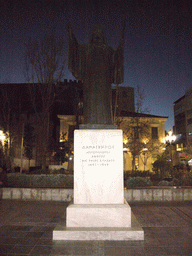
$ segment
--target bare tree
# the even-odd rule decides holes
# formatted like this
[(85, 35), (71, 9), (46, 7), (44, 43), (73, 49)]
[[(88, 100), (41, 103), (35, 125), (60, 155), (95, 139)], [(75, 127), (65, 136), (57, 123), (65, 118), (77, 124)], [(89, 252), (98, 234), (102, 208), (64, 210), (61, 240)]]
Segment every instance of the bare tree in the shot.
[[(126, 142), (126, 147), (128, 148), (132, 155), (133, 160), (132, 161), (132, 170), (136, 170), (136, 163), (135, 163), (137, 155), (138, 157), (146, 146), (146, 142), (149, 141), (150, 137), (150, 120), (142, 115), (144, 112), (143, 108), (145, 96), (144, 95), (144, 91), (140, 89), (140, 87), (137, 88), (135, 108), (137, 112), (132, 113), (128, 119), (120, 121), (120, 126), (122, 129), (124, 133), (124, 137)], [(147, 112), (149, 110), (145, 109), (146, 113)]]
[(147, 141), (144, 146), (145, 146), (142, 153), (144, 154), (140, 154), (140, 158), (144, 165), (144, 170), (147, 165), (147, 161), (151, 156), (155, 154), (155, 155), (160, 156), (164, 152), (165, 144), (160, 142), (160, 141), (156, 139), (152, 139), (150, 135)]
[(126, 142), (126, 147), (128, 148), (132, 155), (132, 171), (136, 170), (136, 157), (140, 157), (140, 158), (144, 165), (144, 170), (147, 165), (147, 160), (154, 152), (158, 154), (162, 153), (163, 148), (164, 146), (158, 139), (158, 137), (154, 139), (152, 138), (150, 122), (150, 117), (144, 114), (149, 114), (149, 110), (146, 108), (144, 108), (145, 95), (143, 89), (142, 91), (140, 87), (137, 88), (136, 97), (136, 101), (135, 106), (136, 112), (130, 114), (130, 118), (123, 120), (120, 121), (120, 125), (124, 133), (124, 138)]
[(64, 44), (63, 40), (58, 40), (55, 35), (48, 35), (35, 41), (29, 41), (26, 46), (25, 61), (24, 73), (26, 79), (29, 84), (28, 87), (33, 108), (35, 112), (37, 125), (36, 126), (36, 146), (38, 162), (45, 168), (46, 164), (46, 156), (49, 142), (50, 130), (50, 117), (51, 109), (53, 105), (54, 101), (56, 84), (63, 79), (64, 75)]
[(146, 146), (146, 141), (150, 140), (149, 139), (150, 134), (150, 130), (149, 119), (143, 118), (136, 114), (134, 114), (136, 115), (129, 118), (129, 119), (123, 122), (122, 121), (122, 126), (121, 126), (124, 133), (124, 137), (126, 142), (126, 145), (124, 145), (128, 148), (132, 155), (132, 170), (135, 170), (136, 168), (136, 163), (135, 163), (137, 155), (138, 157)]

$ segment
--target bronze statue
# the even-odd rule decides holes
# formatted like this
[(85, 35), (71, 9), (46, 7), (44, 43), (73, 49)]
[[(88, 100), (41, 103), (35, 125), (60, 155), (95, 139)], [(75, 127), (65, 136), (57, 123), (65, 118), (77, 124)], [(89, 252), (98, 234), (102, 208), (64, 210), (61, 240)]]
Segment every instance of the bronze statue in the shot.
[(124, 77), (123, 56), (124, 40), (122, 36), (118, 47), (116, 51), (113, 50), (113, 48), (107, 45), (107, 41), (105, 28), (102, 25), (98, 24), (94, 26), (91, 36), (90, 43), (86, 44), (79, 44), (73, 33), (72, 26), (70, 25), (67, 27), (69, 35), (69, 45), (68, 66), (75, 78), (83, 82), (83, 98), (84, 96), (83, 108), (84, 124), (113, 124), (112, 115), (112, 89), (111, 87), (112, 83), (117, 84), (123, 83)]

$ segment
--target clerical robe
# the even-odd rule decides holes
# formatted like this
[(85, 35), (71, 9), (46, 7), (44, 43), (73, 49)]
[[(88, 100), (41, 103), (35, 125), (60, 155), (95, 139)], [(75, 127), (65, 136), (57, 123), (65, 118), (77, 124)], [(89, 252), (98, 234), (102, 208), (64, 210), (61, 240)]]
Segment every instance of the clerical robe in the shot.
[(117, 84), (121, 84), (124, 78), (123, 57), (123, 40), (121, 40), (118, 47), (115, 52), (112, 47), (108, 46), (106, 42), (106, 38), (104, 38), (103, 43), (97, 44), (91, 41), (90, 43), (86, 44), (79, 44), (72, 31), (69, 34), (69, 53), (68, 66), (75, 78), (83, 82), (83, 110), (84, 124), (113, 124), (112, 111), (112, 83)]

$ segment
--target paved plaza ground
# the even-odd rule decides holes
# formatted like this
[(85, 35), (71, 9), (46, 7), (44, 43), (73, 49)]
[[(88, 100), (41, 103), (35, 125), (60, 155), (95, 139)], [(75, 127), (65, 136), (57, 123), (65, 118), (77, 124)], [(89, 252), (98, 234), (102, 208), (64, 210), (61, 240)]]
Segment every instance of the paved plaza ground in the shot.
[(52, 241), (52, 232), (57, 223), (61, 221), (65, 222), (65, 212), (68, 204), (62, 202), (40, 201), (28, 201), (6, 200), (0, 200), (0, 256), (9, 255), (69, 255), (107, 255), (111, 256), (116, 255), (131, 255), (135, 256), (140, 255), (153, 256), (162, 255), (192, 255), (192, 202), (175, 203), (135, 204), (131, 205), (133, 212), (143, 228), (145, 233), (145, 241), (75, 241)]

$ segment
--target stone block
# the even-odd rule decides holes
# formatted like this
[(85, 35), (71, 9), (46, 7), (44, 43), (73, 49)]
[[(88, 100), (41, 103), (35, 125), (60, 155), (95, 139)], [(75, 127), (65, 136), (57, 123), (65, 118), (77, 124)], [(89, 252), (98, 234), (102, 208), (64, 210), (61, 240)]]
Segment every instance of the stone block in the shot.
[(142, 194), (143, 198), (143, 201), (152, 201), (152, 189), (142, 189), (143, 194), (142, 192), (143, 196)]
[(3, 188), (2, 195), (2, 199), (11, 199), (12, 195), (11, 190), (11, 188)]
[(133, 198), (133, 193), (132, 189), (127, 189), (125, 190), (124, 191), (124, 195), (127, 202), (132, 202), (133, 200), (132, 196)]
[(29, 188), (22, 188), (21, 191), (22, 199), (25, 200), (31, 200), (31, 189)]
[(184, 191), (184, 200), (188, 201), (192, 201), (192, 189), (190, 188), (185, 188)]
[(95, 205), (97, 204), (91, 205), (80, 205), (74, 204), (67, 207), (67, 218), (66, 223), (67, 227), (122, 227), (130, 227), (131, 225), (131, 209), (129, 205), (127, 204), (119, 205), (121, 204), (115, 205)]
[(21, 200), (22, 198), (21, 194), (22, 196), (21, 188), (14, 188), (10, 189), (12, 190), (12, 199), (16, 199)]
[(52, 189), (51, 192), (51, 200), (54, 201), (61, 201), (61, 190), (59, 189)]
[(71, 202), (73, 199), (73, 190), (71, 189), (67, 189), (63, 190), (62, 188), (61, 193), (61, 200), (67, 202)]
[(166, 201), (172, 201), (173, 199), (173, 194), (172, 189), (168, 189), (170, 188), (166, 189), (163, 189), (163, 200)]
[(133, 201), (142, 201), (142, 193), (140, 192), (143, 192), (139, 189), (135, 189), (131, 192), (133, 192), (133, 198), (132, 196)]
[(161, 189), (152, 189), (153, 197), (153, 201), (163, 201), (163, 190)]
[(121, 228), (116, 227), (110, 228), (112, 227), (94, 228), (93, 227), (87, 228), (69, 228), (62, 224), (58, 224), (54, 230), (53, 233), (53, 240), (75, 241), (89, 241), (94, 240), (107, 241), (105, 240), (112, 241), (123, 241), (140, 240), (144, 240), (144, 232), (142, 228), (135, 217), (132, 212), (131, 217), (131, 227), (127, 227)]
[(41, 192), (41, 200), (46, 200), (44, 201), (51, 200), (52, 196), (51, 194), (52, 194), (50, 189), (42, 189)]
[(184, 193), (183, 189), (175, 188), (172, 189), (173, 197), (173, 201), (182, 201), (183, 199), (183, 191)]
[(123, 150), (122, 131), (117, 129), (105, 130), (87, 130), (75, 130), (74, 137), (74, 204), (124, 204), (124, 195), (123, 172)]
[(37, 188), (38, 189), (33, 188), (32, 190), (31, 188), (31, 199), (34, 200), (41, 200), (41, 189)]

